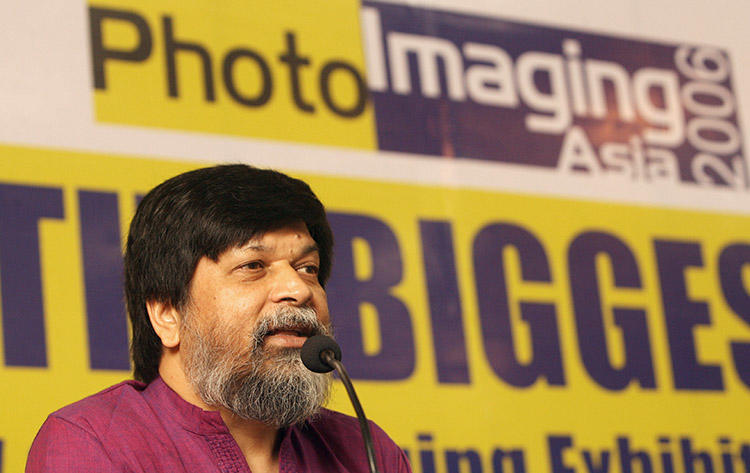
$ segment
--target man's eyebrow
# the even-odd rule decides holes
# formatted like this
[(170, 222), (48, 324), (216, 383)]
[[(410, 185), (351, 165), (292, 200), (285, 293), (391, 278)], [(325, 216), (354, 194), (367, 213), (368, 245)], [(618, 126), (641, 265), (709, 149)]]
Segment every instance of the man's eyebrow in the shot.
[(309, 254), (317, 252), (318, 254), (319, 252), (319, 248), (317, 244), (316, 243), (312, 243), (312, 244), (306, 246), (301, 253), (301, 256), (305, 256)]
[[(272, 250), (269, 247), (258, 243), (254, 243), (250, 242), (239, 249), (242, 251), (246, 251), (267, 252)], [(303, 248), (300, 253), (300, 256), (305, 256), (312, 253), (319, 252), (319, 246), (315, 243), (311, 243)]]
[(239, 249), (242, 251), (254, 251), (263, 252), (270, 251), (268, 247), (258, 243), (253, 243), (251, 242), (241, 246)]

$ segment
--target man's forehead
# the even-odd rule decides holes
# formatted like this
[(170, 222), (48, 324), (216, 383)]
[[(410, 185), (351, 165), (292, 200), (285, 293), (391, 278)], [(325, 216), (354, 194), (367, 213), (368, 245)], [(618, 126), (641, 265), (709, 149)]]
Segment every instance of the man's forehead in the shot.
[(292, 248), (303, 253), (316, 252), (320, 251), (317, 244), (311, 236), (306, 226), (303, 222), (299, 222), (255, 234), (252, 238), (245, 242), (238, 244), (237, 247), (240, 251), (272, 251), (281, 246)]

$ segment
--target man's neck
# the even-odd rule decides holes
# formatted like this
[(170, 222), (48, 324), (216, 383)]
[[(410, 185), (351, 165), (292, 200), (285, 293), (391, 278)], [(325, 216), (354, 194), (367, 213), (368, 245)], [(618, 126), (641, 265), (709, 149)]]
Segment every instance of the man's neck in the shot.
[[(242, 419), (223, 409), (217, 409), (247, 461), (252, 473), (279, 473), (279, 450), (281, 438), (279, 429), (258, 421)], [(216, 408), (206, 405), (194, 391), (181, 368), (179, 357), (176, 353), (165, 353), (162, 358), (159, 371), (164, 382), (184, 400), (205, 410), (217, 410)]]
[(224, 409), (220, 409), (221, 416), (246, 459), (251, 471), (255, 473), (279, 473), (279, 453), (282, 431), (275, 427), (267, 425), (257, 421), (241, 419)]

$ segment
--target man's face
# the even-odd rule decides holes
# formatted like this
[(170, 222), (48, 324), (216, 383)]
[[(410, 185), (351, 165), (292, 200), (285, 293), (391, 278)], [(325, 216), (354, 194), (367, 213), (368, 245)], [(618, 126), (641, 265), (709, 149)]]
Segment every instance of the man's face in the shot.
[(309, 234), (303, 222), (268, 232), (238, 247), (231, 248), (220, 255), (217, 261), (204, 257), (198, 263), (190, 285), (190, 300), (182, 318), (180, 351), (186, 375), (198, 394), (207, 404), (226, 408), (241, 417), (254, 419), (277, 425), (288, 425), (302, 420), (316, 411), (327, 395), (328, 378), (309, 372), (299, 361), (299, 349), (309, 335), (328, 331), (329, 317), (325, 293), (318, 281), (319, 255), (314, 241)]

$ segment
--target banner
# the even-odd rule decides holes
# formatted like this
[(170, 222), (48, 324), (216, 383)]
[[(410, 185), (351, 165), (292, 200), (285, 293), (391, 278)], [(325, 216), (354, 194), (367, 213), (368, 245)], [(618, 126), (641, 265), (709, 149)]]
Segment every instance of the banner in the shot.
[[(325, 201), (336, 238), (336, 263), (327, 289), (335, 331), (368, 412), (409, 452), (416, 471), (458, 471), (461, 463), (482, 465), (469, 471), (497, 471), (504, 462), (514, 471), (584, 471), (590, 461), (602, 472), (608, 455), (615, 470), (649, 462), (658, 471), (665, 452), (671, 452), (674, 471), (690, 471), (699, 462), (727, 470), (722, 455), (730, 455), (739, 472), (743, 449), (748, 450), (746, 403), (750, 381), (750, 308), (747, 280), (750, 263), (750, 219), (745, 217), (397, 184), (301, 174)], [(127, 334), (121, 288), (120, 245), (138, 196), (163, 179), (195, 165), (44, 150), (3, 147), (0, 153), (8, 165), (0, 181), (0, 254), (4, 367), (1, 373), (5, 404), (18, 407), (4, 416), (8, 423), (2, 439), (16, 454), (7, 460), (19, 470), (30, 440), (48, 412), (128, 376)], [(333, 407), (349, 412), (345, 397), (338, 395)]]
[(370, 83), (373, 93), (380, 149), (506, 162), (554, 168), (561, 173), (592, 176), (616, 175), (639, 183), (694, 182), (704, 186), (727, 186), (745, 191), (748, 187), (746, 166), (737, 119), (737, 102), (732, 88), (730, 59), (725, 51), (711, 46), (670, 45), (409, 7), (367, 2), (362, 11)]
[[(716, 47), (690, 44), (669, 45), (367, 1), (360, 10), (364, 53), (356, 29), (331, 29), (331, 19), (359, 24), (352, 2), (326, 3), (330, 10), (311, 4), (300, 12), (297, 4), (276, 3), (272, 22), (223, 7), (207, 18), (199, 5), (172, 4), (169, 14), (148, 15), (147, 1), (131, 8), (95, 6), (89, 8), (91, 55), (97, 119), (102, 121), (214, 132), (440, 156), (495, 161), (552, 168), (561, 173), (595, 177), (606, 175), (654, 185), (684, 182), (746, 191), (749, 187), (728, 53)], [(367, 107), (370, 92), (374, 109)]]
[[(366, 107), (367, 90), (364, 81), (362, 49), (357, 26), (358, 5), (354, 2), (337, 0), (323, 3), (286, 1), (270, 2), (248, 8), (247, 4), (236, 2), (212, 7), (211, 14), (206, 15), (206, 6), (199, 2), (163, 2), (157, 10), (149, 1), (91, 3), (88, 12), (96, 119), (100, 121), (220, 133), (370, 149), (375, 147), (371, 107)], [(342, 22), (349, 25), (344, 29), (336, 26)]]
[[(325, 204), (336, 240), (333, 272), (326, 288), (336, 336), (367, 413), (406, 450), (415, 473), (750, 473), (750, 210), (742, 120), (747, 46), (717, 41), (695, 29), (671, 40), (673, 30), (649, 30), (633, 17), (630, 36), (600, 12), (595, 27), (578, 29), (500, 17), (499, 10), (449, 1), (427, 5), (363, 1), (221, 3), (127, 0), (99, 0), (68, 9), (30, 5), (8, 16), (8, 38), (28, 33), (5, 49), (8, 65), (0, 76), (0, 96), (7, 111), (0, 132), (0, 434), (0, 473), (22, 471), (33, 436), (50, 412), (131, 376), (122, 283), (122, 247), (137, 201), (156, 184), (183, 171), (220, 162), (240, 162), (279, 169), (307, 181)], [(343, 390), (336, 382), (330, 407), (353, 414)], [(678, 13), (681, 20), (717, 9), (702, 4)], [(743, 6), (731, 5), (723, 15), (741, 18)], [(727, 22), (721, 28), (744, 33), (745, 26)], [(38, 29), (16, 27), (30, 17)]]

